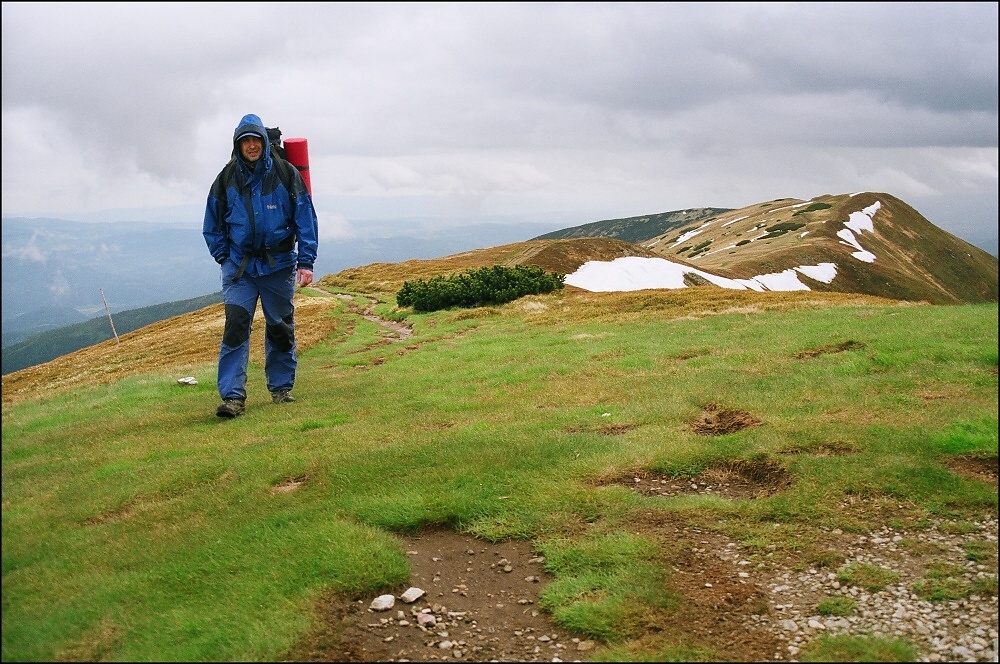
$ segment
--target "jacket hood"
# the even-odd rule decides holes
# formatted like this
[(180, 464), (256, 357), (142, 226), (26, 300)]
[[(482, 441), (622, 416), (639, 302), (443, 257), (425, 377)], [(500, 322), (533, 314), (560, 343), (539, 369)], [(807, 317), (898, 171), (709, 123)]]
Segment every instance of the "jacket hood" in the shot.
[(239, 138), (247, 134), (254, 134), (260, 137), (264, 146), (264, 150), (262, 158), (266, 164), (270, 158), (270, 148), (267, 131), (264, 125), (258, 116), (254, 114), (246, 114), (241, 120), (234, 131), (233, 138), (233, 153), (235, 157), (240, 155), (238, 143)]

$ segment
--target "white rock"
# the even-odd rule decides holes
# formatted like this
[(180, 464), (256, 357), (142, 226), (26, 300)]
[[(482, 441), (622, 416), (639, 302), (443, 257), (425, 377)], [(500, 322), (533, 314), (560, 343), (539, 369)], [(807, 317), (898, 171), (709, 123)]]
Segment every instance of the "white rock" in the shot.
[(426, 594), (424, 590), (416, 587), (410, 587), (400, 596), (400, 600), (406, 603), (411, 603), (415, 601)]
[(395, 601), (395, 597), (390, 594), (377, 597), (373, 600), (369, 608), (374, 611), (385, 611), (393, 608)]
[(778, 622), (782, 629), (789, 632), (797, 632), (799, 628), (795, 621), (789, 619), (785, 619)]

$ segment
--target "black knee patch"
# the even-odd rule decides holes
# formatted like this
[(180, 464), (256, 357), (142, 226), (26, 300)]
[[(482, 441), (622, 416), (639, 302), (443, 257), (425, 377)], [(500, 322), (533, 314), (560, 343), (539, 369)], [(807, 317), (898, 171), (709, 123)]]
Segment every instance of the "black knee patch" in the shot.
[(226, 345), (233, 348), (240, 346), (249, 339), (251, 330), (252, 314), (242, 307), (238, 305), (230, 304), (225, 304), (225, 311), (226, 320), (222, 342)]
[(277, 349), (283, 352), (287, 352), (291, 350), (294, 342), (294, 327), (292, 315), (274, 325), (267, 324), (266, 328), (266, 336), (269, 342)]

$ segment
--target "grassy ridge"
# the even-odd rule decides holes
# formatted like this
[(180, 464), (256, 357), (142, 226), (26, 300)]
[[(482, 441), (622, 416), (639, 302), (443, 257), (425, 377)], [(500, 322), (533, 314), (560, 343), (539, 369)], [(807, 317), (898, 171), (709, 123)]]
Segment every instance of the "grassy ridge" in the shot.
[(120, 312), (113, 315), (114, 331), (106, 316), (99, 316), (83, 322), (61, 327), (34, 335), (3, 349), (2, 364), (2, 373), (6, 374), (49, 361), (65, 354), (114, 338), (115, 334), (123, 335), (158, 321), (194, 311), (222, 301), (221, 292), (203, 296)]
[[(294, 405), (269, 405), (260, 366), (251, 367), (247, 416), (229, 422), (215, 417), (214, 363), (193, 367), (199, 386), (179, 387), (170, 368), (9, 404), (3, 408), (3, 660), (274, 660), (310, 628), (312, 599), (330, 590), (374, 592), (406, 582), (408, 566), (393, 533), (441, 523), (488, 538), (528, 537), (547, 555), (555, 578), (542, 603), (566, 628), (614, 643), (636, 638), (636, 627), (620, 609), (628, 602), (663, 608), (671, 602), (653, 541), (621, 532), (639, 514), (661, 509), (724, 531), (751, 547), (766, 544), (784, 556), (805, 556), (819, 527), (858, 530), (883, 517), (878, 509), (844, 510), (845, 496), (860, 498), (869, 506), (906, 504), (908, 520), (935, 515), (957, 518), (997, 512), (997, 490), (947, 470), (950, 455), (997, 456), (997, 305), (920, 306), (861, 300), (832, 305), (815, 295), (687, 292), (541, 295), (498, 307), (409, 315), (415, 336), (403, 343), (385, 343), (382, 327), (334, 306), (335, 332), (302, 355)], [(650, 501), (600, 481), (634, 469), (655, 468), (686, 477), (719, 462), (751, 459), (780, 465), (794, 480), (787, 492), (756, 501)], [(721, 437), (698, 436), (689, 425), (710, 402), (752, 412), (763, 425)]]

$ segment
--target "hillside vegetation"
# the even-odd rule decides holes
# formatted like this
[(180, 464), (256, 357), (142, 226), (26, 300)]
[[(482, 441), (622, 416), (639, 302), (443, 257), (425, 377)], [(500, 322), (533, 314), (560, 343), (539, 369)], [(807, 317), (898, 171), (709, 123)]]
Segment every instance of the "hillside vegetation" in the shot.
[(69, 353), (109, 340), (171, 317), (201, 309), (214, 303), (222, 303), (221, 292), (198, 297), (120, 312), (112, 315), (110, 322), (107, 316), (99, 316), (83, 322), (65, 326), (35, 335), (3, 349), (2, 362), (2, 373), (6, 374), (31, 366), (40, 364)]
[[(804, 277), (809, 290), (865, 293), (888, 298), (942, 304), (998, 301), (998, 258), (935, 226), (906, 203), (887, 193), (864, 192), (855, 194), (825, 195), (808, 200), (780, 199), (733, 210), (700, 209), (592, 223), (540, 237), (594, 237), (626, 239), (657, 256), (731, 279), (750, 279), (757, 275), (774, 274), (806, 265), (835, 264), (837, 275), (830, 283)], [(859, 214), (865, 228), (851, 223)]]
[[(362, 292), (396, 293), (407, 281), (446, 280), (495, 266), (509, 269), (521, 266), (569, 276), (589, 262), (610, 262), (624, 257), (663, 258), (684, 268), (686, 285), (709, 285), (705, 273), (762, 288), (761, 275), (794, 274), (803, 289), (865, 294), (894, 299), (942, 304), (996, 302), (998, 297), (998, 258), (934, 226), (914, 209), (890, 194), (866, 192), (857, 194), (823, 195), (807, 201), (781, 199), (735, 209), (699, 208), (594, 222), (542, 235), (530, 241), (459, 253), (442, 258), (371, 264), (330, 275), (333, 285), (350, 283)], [(109, 338), (110, 330), (102, 316), (83, 323), (52, 330), (4, 349), (3, 374), (52, 359)], [(221, 299), (215, 295), (115, 314), (120, 334)], [(821, 280), (802, 266), (822, 267), (836, 274), (830, 281)], [(872, 227), (863, 229), (850, 222), (858, 215)]]
[[(575, 264), (652, 250), (611, 238), (531, 241), (427, 261), (372, 265), (327, 276), (295, 297), (300, 362), (294, 404), (272, 406), (262, 382), (261, 322), (254, 326), (247, 415), (230, 421), (215, 417), (215, 359), (224, 321), (221, 304), (168, 319), (3, 378), (3, 659), (7, 661), (275, 661), (279, 660), (386, 661), (384, 638), (346, 643), (348, 620), (329, 607), (363, 607), (382, 592), (399, 594), (411, 584), (405, 537), (436, 527), (484, 542), (523, 541), (545, 562), (536, 609), (591, 649), (563, 653), (562, 658), (601, 661), (755, 661), (837, 657), (847, 648), (855, 661), (870, 661), (884, 651), (927, 657), (932, 635), (909, 634), (899, 640), (857, 631), (846, 641), (807, 638), (795, 658), (775, 630), (783, 616), (768, 594), (779, 575), (814, 569), (843, 578), (844, 587), (869, 582), (848, 544), (877, 532), (920, 543), (923, 533), (961, 533), (969, 550), (915, 548), (894, 574), (945, 612), (949, 601), (976, 615), (996, 609), (997, 304), (933, 305), (837, 291), (755, 292), (706, 287), (597, 294), (570, 287), (497, 306), (418, 313), (395, 307), (394, 295), (405, 281), (490, 265), (531, 265), (563, 273)], [(649, 481), (719, 487), (719, 492), (641, 493)], [(414, 606), (473, 601), (446, 589)], [(419, 646), (433, 637), (423, 661), (441, 658), (440, 639), (414, 629)], [(837, 594), (836, 608), (863, 621), (860, 610)], [(748, 564), (723, 575), (722, 553)], [(448, 659), (477, 660), (473, 641)], [(357, 630), (380, 619), (361, 610)], [(757, 488), (734, 493), (737, 480)]]

